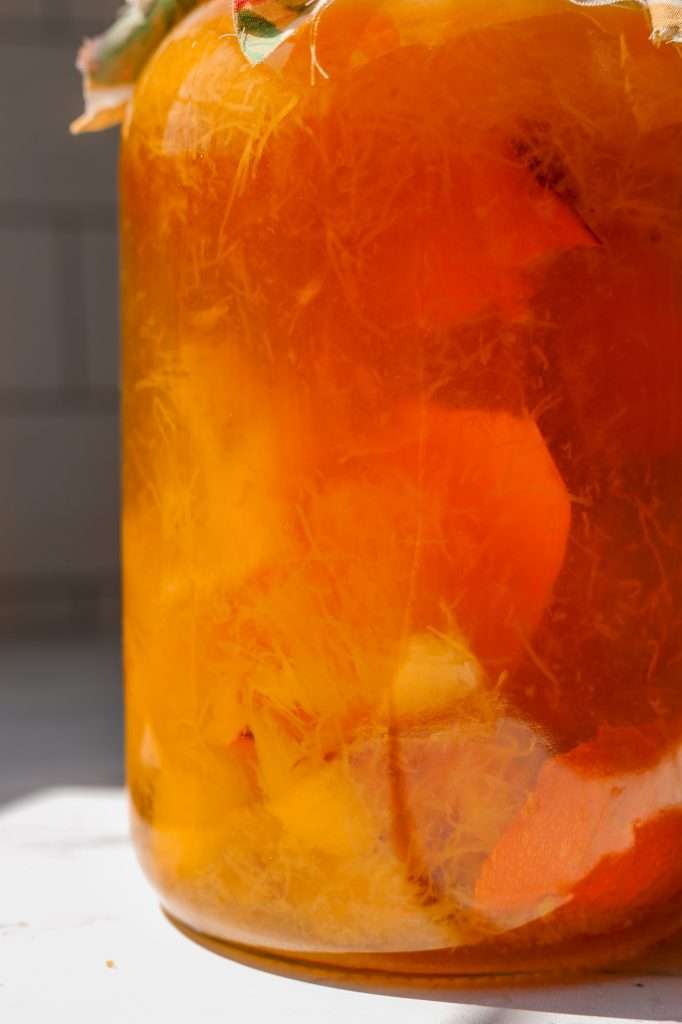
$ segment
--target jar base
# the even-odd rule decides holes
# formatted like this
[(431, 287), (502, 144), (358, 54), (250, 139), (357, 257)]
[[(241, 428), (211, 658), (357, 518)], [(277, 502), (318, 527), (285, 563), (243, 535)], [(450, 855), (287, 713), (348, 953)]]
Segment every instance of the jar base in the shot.
[(595, 937), (557, 949), (526, 953), (514, 958), (515, 970), (504, 969), (502, 957), (472, 951), (437, 950), (426, 953), (385, 954), (295, 953), (289, 950), (251, 946), (202, 933), (184, 922), (162, 906), (163, 913), (173, 926), (189, 939), (216, 954), (250, 967), (291, 979), (374, 993), (430, 997), (435, 991), (480, 990), (500, 988), (582, 984), (592, 981), (638, 976), (682, 976), (682, 931), (679, 926), (679, 910), (675, 914), (675, 924), (669, 917), (644, 926), (633, 926), (616, 935)]

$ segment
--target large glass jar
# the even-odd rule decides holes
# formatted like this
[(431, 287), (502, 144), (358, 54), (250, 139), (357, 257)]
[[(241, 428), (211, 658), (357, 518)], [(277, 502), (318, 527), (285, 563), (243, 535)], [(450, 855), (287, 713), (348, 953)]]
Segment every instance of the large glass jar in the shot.
[(125, 469), (124, 515), (128, 765), (136, 848), (170, 915), (216, 944), (242, 944), (317, 963), (418, 975), (527, 970), (626, 959), (682, 925), (682, 63), (677, 45), (652, 46), (646, 6), (583, 7), (559, 0), (334, 0), (313, 12), (260, 63), (248, 62), (236, 37), (230, 4), (217, 0), (199, 7), (165, 40), (140, 80), (124, 130), (122, 165)]

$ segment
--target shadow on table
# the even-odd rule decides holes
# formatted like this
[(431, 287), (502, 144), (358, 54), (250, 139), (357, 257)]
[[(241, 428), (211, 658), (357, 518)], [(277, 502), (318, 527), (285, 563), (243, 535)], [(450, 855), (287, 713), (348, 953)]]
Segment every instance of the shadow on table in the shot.
[[(556, 977), (542, 985), (536, 977), (525, 982), (521, 977), (493, 980), (480, 977), (439, 979), (422, 987), (400, 983), (399, 978), (362, 972), (346, 974), (329, 966), (296, 960), (241, 945), (229, 945), (198, 933), (167, 913), (167, 918), (179, 931), (196, 944), (248, 967), (283, 977), (327, 987), (431, 1002), (458, 1004), (460, 1009), (439, 1018), (439, 1024), (566, 1024), (575, 1019), (576, 1023), (584, 1017), (612, 1022), (657, 1021), (682, 1022), (682, 936), (659, 947), (630, 970), (603, 972), (585, 978), (569, 972), (565, 979)], [(549, 1015), (562, 1015), (559, 1021)]]
[[(678, 1022), (682, 1020), (682, 977), (655, 977), (643, 976), (567, 985), (494, 992), (455, 993), (438, 997), (449, 1002), (464, 1004), (505, 1004), (485, 1018), (486, 1024), (567, 1024), (573, 1019), (605, 1020), (613, 1024), (628, 1021), (655, 1021)], [(441, 1024), (460, 1024), (461, 1014), (455, 1010), (451, 1017), (444, 1017)]]

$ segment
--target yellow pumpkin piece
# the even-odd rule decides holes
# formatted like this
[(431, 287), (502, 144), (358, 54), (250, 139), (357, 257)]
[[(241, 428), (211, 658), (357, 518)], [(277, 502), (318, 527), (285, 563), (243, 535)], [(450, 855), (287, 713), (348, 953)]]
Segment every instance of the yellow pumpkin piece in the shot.
[(208, 709), (201, 727), (201, 733), (207, 743), (214, 747), (227, 748), (248, 730), (247, 712), (244, 705), (244, 697), (238, 681), (226, 674), (223, 687), (218, 687), (211, 693), (208, 704)]
[[(474, 695), (482, 693), (484, 674), (479, 662), (467, 647), (463, 639), (428, 633), (414, 635), (409, 641), (405, 658), (398, 668), (392, 684), (390, 711), (394, 722), (403, 728), (454, 717)], [(491, 711), (495, 705), (490, 695)]]
[(376, 838), (376, 825), (373, 826), (366, 806), (363, 801), (345, 760), (338, 758), (315, 773), (297, 783), (292, 789), (270, 805), (270, 810), (281, 823), (286, 835), (305, 846), (342, 859), (368, 855)]
[[(204, 592), (215, 585), (228, 594), (274, 558), (280, 533), (277, 504), (272, 497), (283, 489), (287, 471), (262, 386), (236, 355), (220, 343), (220, 317), (215, 325), (189, 336), (180, 353), (179, 365), (168, 381), (169, 401), (160, 412), (169, 442), (157, 455), (158, 491), (163, 507), (162, 525), (170, 542), (177, 542), (179, 527), (184, 541), (172, 563), (175, 574)], [(241, 397), (236, 403), (233, 388)]]
[[(249, 727), (254, 737), (257, 760), (258, 779), (266, 801), (275, 801), (290, 790), (298, 778), (304, 777), (311, 769), (311, 753), (315, 745), (315, 735), (312, 723), (303, 712), (275, 705), (257, 694), (249, 713)], [(322, 764), (322, 752), (318, 751), (317, 763)]]
[(155, 821), (159, 827), (190, 827), (198, 830), (220, 826), (225, 814), (229, 811), (258, 799), (259, 793), (255, 772), (253, 745), (252, 740), (244, 739), (234, 744), (223, 756), (217, 756), (210, 752), (192, 768), (172, 769), (161, 769), (157, 786), (155, 805)]
[(252, 740), (240, 740), (220, 757), (208, 750), (202, 760), (191, 766), (160, 769), (156, 781), (153, 813), (155, 833), (153, 841), (156, 855), (180, 875), (199, 874), (233, 843), (231, 816), (235, 810), (248, 806), (259, 800)]

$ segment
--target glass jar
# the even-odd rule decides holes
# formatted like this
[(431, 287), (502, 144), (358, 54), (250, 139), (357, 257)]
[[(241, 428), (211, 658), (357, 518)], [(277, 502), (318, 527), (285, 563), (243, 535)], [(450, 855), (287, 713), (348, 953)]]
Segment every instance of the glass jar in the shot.
[(293, 960), (414, 977), (548, 969), (626, 959), (682, 925), (682, 104), (682, 63), (677, 46), (652, 47), (645, 6), (584, 8), (562, 0), (334, 0), (304, 17), (259, 64), (244, 57), (226, 0), (199, 6), (165, 41), (139, 81), (124, 131), (122, 162), (125, 490), (124, 522), (128, 767), (137, 852), (171, 916), (226, 951), (240, 944)]

